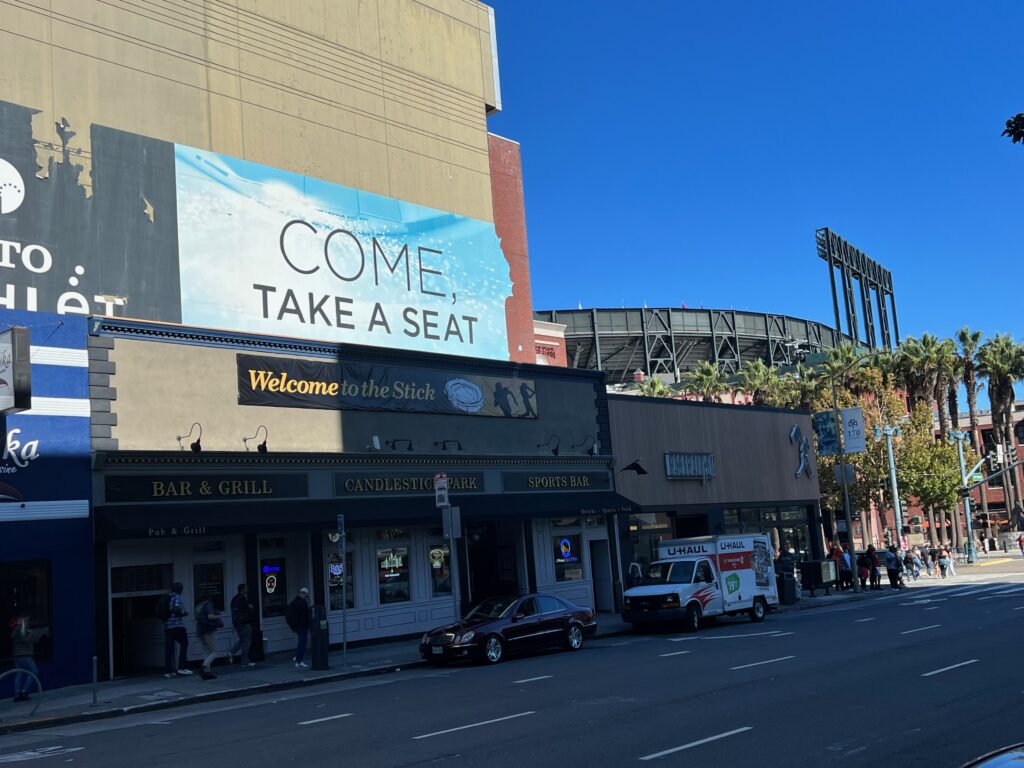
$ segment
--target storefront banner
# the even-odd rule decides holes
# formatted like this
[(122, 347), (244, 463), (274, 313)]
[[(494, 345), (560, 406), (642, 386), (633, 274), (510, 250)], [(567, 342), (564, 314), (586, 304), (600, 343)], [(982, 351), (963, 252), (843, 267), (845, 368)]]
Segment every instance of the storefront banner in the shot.
[(839, 439), (834, 411), (824, 411), (813, 414), (813, 427), (818, 440), (817, 456), (833, 456), (839, 454)]
[(503, 491), (508, 492), (531, 492), (607, 490), (611, 487), (608, 472), (570, 472), (502, 472)]
[(106, 503), (129, 502), (180, 502), (275, 498), (303, 498), (308, 496), (307, 476), (303, 474), (282, 474), (259, 477), (236, 475), (196, 475), (141, 476), (131, 475), (109, 475), (105, 477), (105, 499)]
[(389, 411), (517, 418), (537, 418), (536, 388), (533, 380), (479, 375), (424, 368), (348, 363), (339, 364), (283, 358), (237, 354), (239, 405), (377, 411)]
[(183, 323), (196, 325), (504, 360), (509, 358), (505, 305), (512, 288), (508, 266), (493, 224), (187, 146), (175, 145), (177, 224)]
[[(376, 496), (411, 495), (434, 495), (434, 472), (394, 473), (354, 472), (339, 472), (334, 474), (335, 496), (372, 495)], [(448, 473), (447, 478), (449, 495), (470, 494), (484, 494), (484, 473)]]

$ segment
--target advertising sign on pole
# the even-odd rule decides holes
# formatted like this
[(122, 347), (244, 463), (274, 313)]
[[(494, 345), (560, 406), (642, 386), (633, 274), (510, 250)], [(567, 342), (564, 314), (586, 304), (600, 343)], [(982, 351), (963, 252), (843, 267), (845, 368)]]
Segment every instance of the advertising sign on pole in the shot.
[(843, 425), (844, 451), (849, 454), (864, 452), (866, 448), (866, 437), (862, 409), (858, 407), (841, 408), (841, 420)]
[(448, 481), (446, 473), (436, 473), (434, 477), (435, 505), (438, 508), (445, 508), (449, 506), (448, 485)]
[(833, 456), (839, 454), (839, 440), (836, 428), (834, 415), (832, 411), (825, 411), (813, 414), (813, 427), (818, 440), (818, 456)]

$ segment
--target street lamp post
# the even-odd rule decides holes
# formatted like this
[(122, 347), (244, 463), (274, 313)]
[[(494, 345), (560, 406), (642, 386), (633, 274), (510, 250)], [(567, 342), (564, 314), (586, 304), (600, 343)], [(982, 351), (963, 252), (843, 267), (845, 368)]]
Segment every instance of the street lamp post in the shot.
[(896, 529), (896, 543), (898, 548), (902, 550), (902, 518), (901, 503), (899, 498), (893, 448), (893, 437), (900, 434), (899, 427), (887, 425), (881, 428), (875, 427), (876, 440), (883, 434), (886, 440), (889, 466), (891, 489), (893, 500), (894, 518)]
[[(834, 416), (837, 433), (838, 453), (840, 464), (841, 485), (843, 494), (844, 518), (847, 531), (847, 537), (850, 545), (851, 571), (857, 566), (854, 561), (855, 549), (853, 534), (851, 506), (848, 489), (843, 434), (835, 380), (833, 377), (831, 381), (832, 387)], [(854, 593), (861, 591), (859, 579), (853, 578)]]
[[(973, 531), (971, 516), (970, 496), (965, 494), (963, 499), (964, 513), (967, 529), (967, 551), (968, 563), (973, 565), (977, 560), (976, 551), (974, 546)], [(968, 433), (956, 430), (950, 433), (950, 439), (957, 444), (960, 473), (961, 473), (962, 487), (968, 486), (963, 446), (969, 439)]]

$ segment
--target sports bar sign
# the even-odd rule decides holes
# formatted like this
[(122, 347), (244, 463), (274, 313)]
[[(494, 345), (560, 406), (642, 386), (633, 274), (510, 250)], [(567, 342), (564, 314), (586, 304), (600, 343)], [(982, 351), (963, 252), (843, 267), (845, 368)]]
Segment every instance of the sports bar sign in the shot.
[(339, 364), (295, 359), (237, 354), (238, 400), (240, 405), (375, 411), (391, 411), (514, 418), (537, 418), (535, 384), (533, 380), (479, 375), (416, 367), (346, 363)]

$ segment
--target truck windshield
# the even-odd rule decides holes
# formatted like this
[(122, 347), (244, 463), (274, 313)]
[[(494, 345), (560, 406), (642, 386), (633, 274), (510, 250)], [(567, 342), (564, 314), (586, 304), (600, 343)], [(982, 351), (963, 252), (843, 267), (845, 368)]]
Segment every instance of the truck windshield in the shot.
[(643, 578), (642, 585), (673, 584), (688, 584), (692, 581), (695, 563), (691, 561), (681, 561), (677, 562), (656, 562), (649, 565)]

